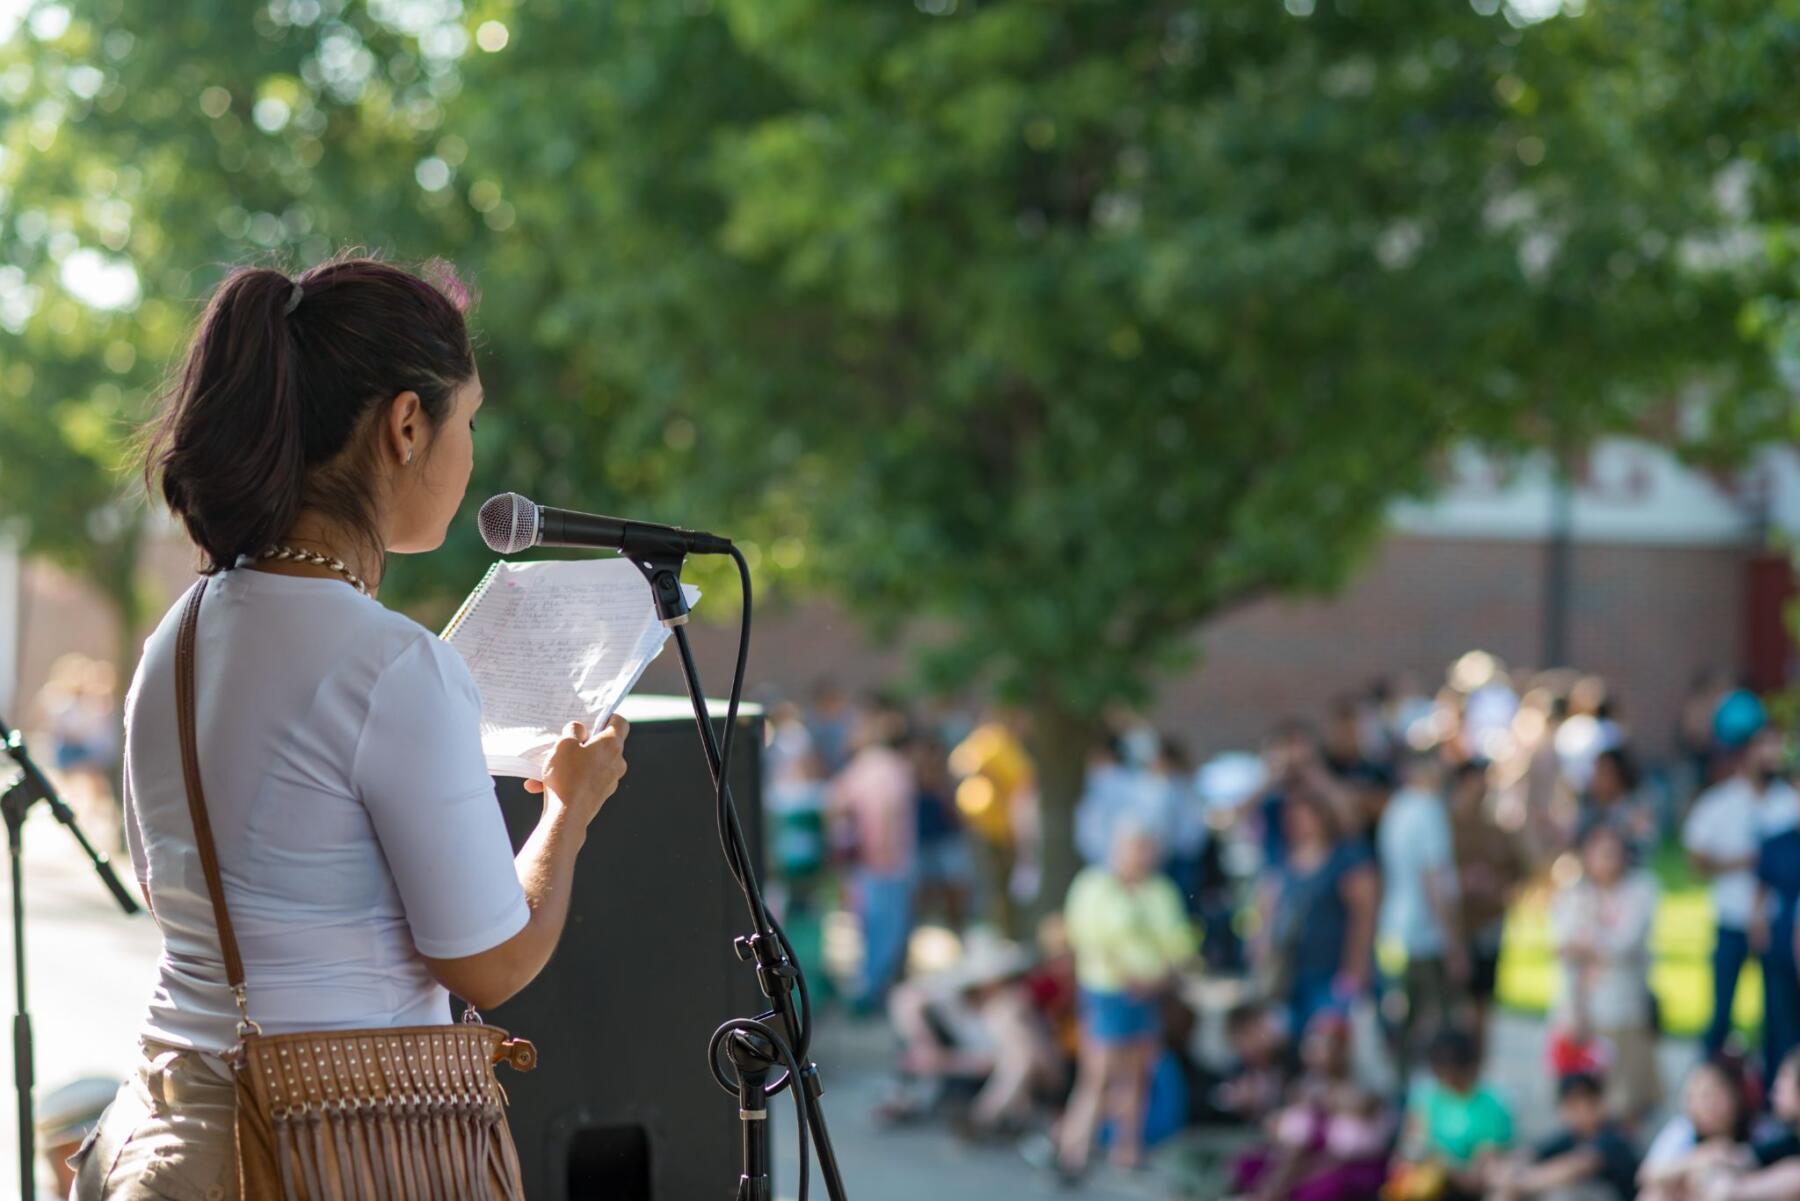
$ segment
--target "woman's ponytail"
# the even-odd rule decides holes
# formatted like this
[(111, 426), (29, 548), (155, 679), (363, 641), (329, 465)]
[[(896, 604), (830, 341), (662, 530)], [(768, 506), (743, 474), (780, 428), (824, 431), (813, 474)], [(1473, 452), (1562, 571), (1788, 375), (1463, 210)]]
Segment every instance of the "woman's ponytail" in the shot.
[(413, 390), (433, 427), (448, 415), (454, 389), (474, 374), (473, 354), (464, 319), (469, 292), (446, 266), (434, 265), (432, 282), (397, 267), (362, 257), (326, 262), (297, 278), (266, 268), (244, 268), (230, 274), (207, 304), (181, 371), (146, 442), (145, 481), (161, 495), (204, 555), (204, 572), (222, 571), (282, 540), (303, 508), (317, 509), (368, 538), (378, 539), (372, 490), (373, 439), (356, 437), (375, 402)]
[(147, 468), (160, 478), (162, 496), (205, 556), (207, 572), (229, 569), (241, 554), (254, 553), (282, 538), (300, 509), (305, 469), (305, 451), (294, 342), (286, 305), (296, 285), (280, 271), (247, 268), (230, 276), (211, 298), (150, 446)]

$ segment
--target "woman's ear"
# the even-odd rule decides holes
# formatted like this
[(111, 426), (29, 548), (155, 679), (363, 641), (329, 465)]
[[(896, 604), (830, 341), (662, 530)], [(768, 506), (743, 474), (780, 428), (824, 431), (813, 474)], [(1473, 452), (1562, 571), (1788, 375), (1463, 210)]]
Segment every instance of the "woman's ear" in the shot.
[(409, 390), (397, 394), (390, 403), (386, 422), (385, 439), (395, 460), (402, 466), (410, 466), (422, 450), (426, 431), (421, 401), (416, 392)]

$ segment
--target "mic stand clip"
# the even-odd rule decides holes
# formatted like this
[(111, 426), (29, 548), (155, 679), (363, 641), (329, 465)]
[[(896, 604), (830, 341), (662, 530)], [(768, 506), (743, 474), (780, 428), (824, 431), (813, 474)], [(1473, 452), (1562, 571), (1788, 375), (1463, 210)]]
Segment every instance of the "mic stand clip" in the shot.
[(687, 624), (691, 611), (681, 585), (680, 574), (686, 555), (675, 552), (660, 552), (645, 555), (627, 556), (646, 578), (650, 585), (653, 600), (661, 623), (671, 629)]
[(777, 940), (765, 934), (755, 933), (734, 937), (733, 946), (739, 961), (754, 964), (760, 989), (770, 999), (787, 997), (798, 971), (791, 960), (787, 958)]

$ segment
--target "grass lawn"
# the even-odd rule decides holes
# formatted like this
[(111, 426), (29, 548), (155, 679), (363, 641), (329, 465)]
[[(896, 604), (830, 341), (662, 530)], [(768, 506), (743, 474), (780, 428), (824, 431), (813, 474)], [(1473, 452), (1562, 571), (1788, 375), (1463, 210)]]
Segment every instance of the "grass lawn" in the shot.
[[(1714, 934), (1712, 909), (1706, 886), (1692, 875), (1677, 853), (1664, 852), (1653, 865), (1664, 888), (1652, 936), (1652, 987), (1660, 1001), (1665, 1032), (1675, 1035), (1698, 1035), (1710, 1019), (1712, 987), (1710, 960)], [(1540, 1014), (1548, 1007), (1558, 966), (1551, 951), (1548, 921), (1550, 891), (1546, 886), (1526, 894), (1509, 917), (1499, 974), (1499, 999), (1507, 1008)], [(1760, 1030), (1762, 1011), (1760, 967), (1753, 961), (1745, 966), (1734, 1005), (1734, 1023), (1747, 1033)]]

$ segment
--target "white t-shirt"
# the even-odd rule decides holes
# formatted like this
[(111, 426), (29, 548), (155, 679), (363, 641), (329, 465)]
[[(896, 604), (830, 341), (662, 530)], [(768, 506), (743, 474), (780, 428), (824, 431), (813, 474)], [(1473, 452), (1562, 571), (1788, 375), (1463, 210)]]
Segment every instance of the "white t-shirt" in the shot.
[(1641, 1166), (1645, 1168), (1660, 1168), (1674, 1163), (1693, 1151), (1699, 1144), (1698, 1133), (1691, 1120), (1683, 1114), (1676, 1114), (1663, 1125), (1646, 1149)]
[[(1796, 801), (1793, 790), (1783, 782), (1775, 781), (1759, 795), (1746, 778), (1736, 774), (1702, 793), (1683, 826), (1683, 844), (1688, 851), (1721, 860), (1755, 858), (1762, 839), (1791, 824)], [(1713, 878), (1711, 892), (1717, 925), (1732, 929), (1746, 929), (1751, 919), (1757, 887), (1754, 868), (1725, 872)]]
[(1396, 793), (1382, 815), (1377, 832), (1384, 887), (1379, 922), (1381, 937), (1398, 942), (1410, 956), (1435, 956), (1444, 951), (1445, 935), (1427, 888), (1426, 875), (1431, 872), (1443, 873), (1443, 884), (1454, 886), (1454, 859), (1450, 825), (1442, 801), (1433, 794), (1407, 789)]
[[(196, 659), (197, 742), (205, 796), (228, 904), (245, 965), (249, 1013), (267, 1033), (449, 1022), (448, 994), (430, 976), (422, 957), (455, 958), (490, 949), (525, 928), (529, 914), (478, 735), (480, 697), (462, 659), (427, 630), (336, 580), (285, 576), (241, 568), (213, 577), (201, 606)], [(149, 637), (126, 703), (127, 832), (133, 863), (165, 940), (145, 1034), (172, 1044), (216, 1051), (234, 1044), (236, 1020), (188, 810), (176, 721), (175, 650), (184, 596)]]
[(1165, 852), (1171, 848), (1176, 813), (1174, 792), (1162, 778), (1142, 769), (1110, 764), (1090, 769), (1075, 815), (1075, 844), (1085, 864), (1105, 864), (1111, 854), (1112, 841), (1122, 823), (1154, 836)]
[(1649, 944), (1660, 892), (1655, 878), (1648, 870), (1632, 870), (1611, 889), (1603, 889), (1584, 879), (1560, 890), (1551, 902), (1551, 942), (1560, 957), (1565, 950), (1579, 943), (1594, 952), (1594, 959), (1584, 962), (1566, 958), (1552, 1005), (1553, 1022), (1574, 1025), (1584, 1006), (1587, 1024), (1600, 1032), (1639, 1027), (1650, 1021)]

